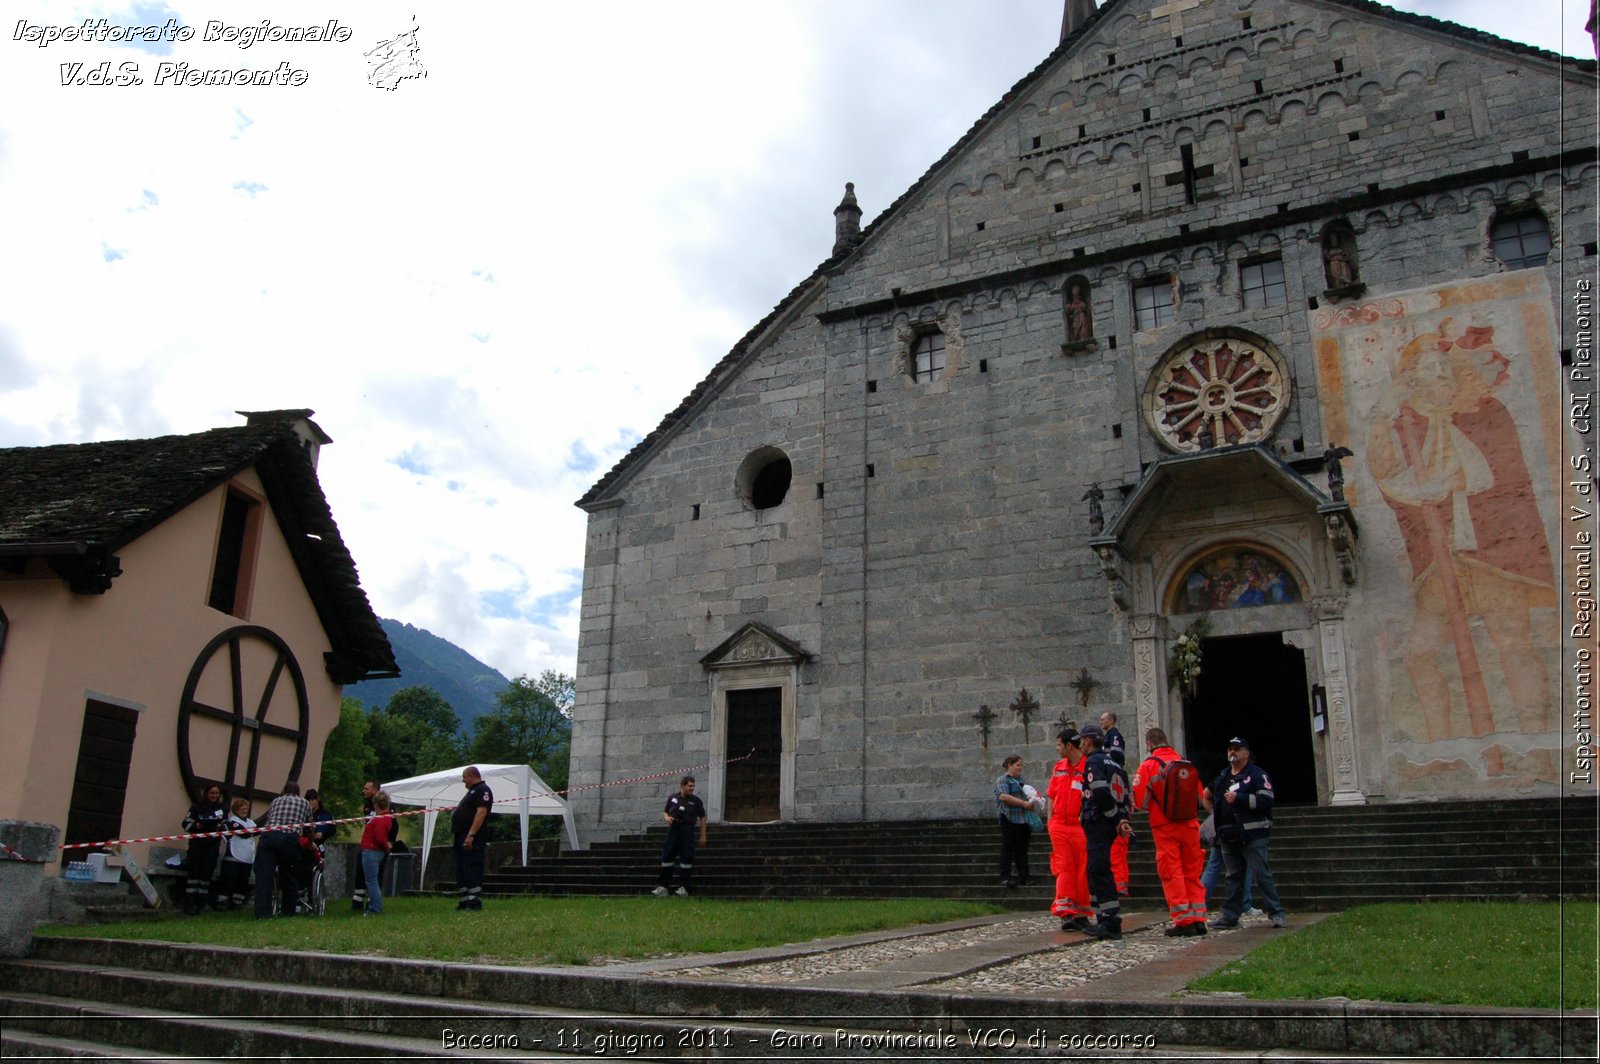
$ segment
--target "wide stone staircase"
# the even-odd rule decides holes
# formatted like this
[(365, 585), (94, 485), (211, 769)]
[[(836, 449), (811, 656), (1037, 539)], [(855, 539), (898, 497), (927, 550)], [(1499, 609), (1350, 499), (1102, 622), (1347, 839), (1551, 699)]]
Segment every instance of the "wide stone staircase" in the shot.
[[(1338, 910), (1365, 903), (1433, 899), (1596, 898), (1596, 804), (1595, 799), (1545, 799), (1283, 808), (1276, 812), (1270, 860), (1284, 905), (1292, 911)], [(944, 821), (709, 826), (709, 844), (695, 853), (695, 892), (708, 897), (763, 898), (922, 896), (999, 901), (1019, 907), (1044, 908), (1053, 894), (1047, 835), (1034, 835), (1032, 888), (1002, 890), (997, 871), (998, 829), (988, 818)], [(620, 895), (648, 893), (656, 881), (664, 829), (491, 871), (484, 888), (489, 895)], [(1132, 907), (1163, 905), (1147, 821), (1139, 815), (1130, 857)]]
[[(862, 1059), (938, 1060), (1155, 1057), (1192, 1061), (1282, 1058), (1309, 1061), (1371, 1061), (1377, 1059), (1594, 1059), (1594, 1012), (1403, 1005), (1331, 999), (1299, 1003), (1141, 993), (1043, 998), (1022, 981), (1006, 993), (963, 993), (922, 986), (891, 989), (845, 988), (674, 975), (671, 966), (630, 970), (541, 969), (144, 942), (46, 938), (28, 960), (0, 962), (0, 1055), (8, 1059), (106, 1058), (160, 1060), (289, 1059), (310, 1061), (615, 1057), (643, 1060)], [(1095, 948), (1081, 935), (1058, 935), (1062, 964), (1078, 963), (1070, 954)], [(1159, 934), (1157, 922), (1124, 939)], [(677, 964), (716, 963), (716, 958), (679, 958)]]

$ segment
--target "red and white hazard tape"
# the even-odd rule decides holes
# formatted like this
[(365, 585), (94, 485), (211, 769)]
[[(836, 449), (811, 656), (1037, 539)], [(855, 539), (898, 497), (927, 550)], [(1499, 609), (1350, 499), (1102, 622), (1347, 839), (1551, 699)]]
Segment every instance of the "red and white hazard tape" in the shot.
[(29, 863), (45, 863), (38, 859), (28, 857), (24, 855), (4, 844), (0, 842), (0, 859), (11, 860)]
[[(289, 825), (259, 826), (253, 828), (199, 833), (187, 833), (148, 837), (61, 844), (60, 850), (91, 849), (124, 845), (257, 835), (269, 831), (293, 831), (322, 828), (350, 823), (364, 823), (368, 817), (362, 816)], [(689, 767), (642, 775), (625, 779), (558, 790), (542, 791), (512, 798), (496, 798), (495, 805), (542, 797), (568, 795), (578, 792), (672, 777), (708, 768), (716, 764), (729, 764), (747, 759), (755, 754), (754, 748), (747, 755)], [(418, 816), (431, 812), (452, 812), (457, 806), (451, 805), (390, 813), (396, 817)], [(32, 861), (0, 843), (0, 855), (10, 859)]]

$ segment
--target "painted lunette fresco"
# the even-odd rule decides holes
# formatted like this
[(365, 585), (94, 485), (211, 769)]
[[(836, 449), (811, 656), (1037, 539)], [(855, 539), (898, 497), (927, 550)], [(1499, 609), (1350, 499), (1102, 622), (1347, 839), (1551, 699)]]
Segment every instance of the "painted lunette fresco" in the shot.
[(1542, 270), (1526, 270), (1319, 309), (1310, 313), (1328, 440), (1351, 447), (1346, 494), (1359, 521), (1363, 567), (1353, 663), (1374, 706), (1384, 745), (1383, 773), (1389, 794), (1448, 794), (1499, 788), (1519, 792), (1555, 788), (1560, 768), (1558, 562), (1562, 413), (1551, 293)]

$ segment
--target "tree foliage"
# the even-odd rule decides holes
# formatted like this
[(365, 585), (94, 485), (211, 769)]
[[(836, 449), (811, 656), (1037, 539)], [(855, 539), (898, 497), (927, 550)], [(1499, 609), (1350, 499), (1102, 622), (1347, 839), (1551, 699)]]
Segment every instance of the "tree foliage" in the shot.
[[(325, 744), (320, 788), (325, 806), (340, 818), (360, 815), (362, 782), (369, 777), (384, 782), (451, 768), (472, 761), (488, 764), (528, 764), (556, 791), (566, 788), (571, 723), (569, 714), (575, 699), (575, 679), (554, 670), (544, 670), (536, 680), (521, 675), (497, 696), (497, 710), (476, 719), (470, 744), (451, 705), (433, 688), (417, 685), (395, 691), (386, 707), (367, 712), (357, 698), (346, 698), (341, 702), (340, 721)], [(511, 835), (491, 817), (491, 838)], [(556, 830), (557, 821), (542, 822), (533, 831)]]
[(367, 774), (381, 782), (404, 778), (459, 765), (465, 758), (465, 744), (457, 717), (447, 701), (431, 688), (415, 686), (396, 691), (388, 706), (368, 714), (368, 747)]
[(359, 700), (345, 697), (341, 702), (339, 723), (329, 735), (324, 747), (320, 779), (316, 785), (323, 797), (324, 806), (340, 818), (358, 815), (361, 811), (360, 790), (370, 749), (367, 740), (368, 716)]
[(472, 758), (484, 763), (529, 764), (554, 789), (565, 789), (571, 727), (570, 710), (574, 700), (574, 679), (553, 670), (545, 670), (536, 681), (520, 675), (497, 698), (497, 710), (477, 719), (470, 749)]

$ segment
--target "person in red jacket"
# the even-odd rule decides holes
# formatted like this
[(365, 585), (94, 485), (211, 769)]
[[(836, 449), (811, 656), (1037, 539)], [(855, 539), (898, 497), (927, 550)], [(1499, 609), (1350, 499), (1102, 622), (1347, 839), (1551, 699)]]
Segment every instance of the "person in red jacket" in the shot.
[(381, 915), (383, 910), (381, 888), (380, 870), (382, 859), (393, 848), (390, 837), (394, 819), (390, 814), (390, 798), (386, 792), (379, 790), (374, 796), (375, 816), (366, 822), (361, 841), (361, 866), (366, 887), (366, 903), (362, 915)]
[(1170, 937), (1197, 937), (1206, 934), (1206, 892), (1200, 881), (1204, 860), (1199, 834), (1198, 806), (1188, 819), (1169, 819), (1160, 808), (1160, 802), (1152, 800), (1151, 785), (1167, 763), (1184, 759), (1170, 744), (1162, 728), (1150, 728), (1145, 734), (1146, 748), (1152, 751), (1133, 777), (1134, 805), (1136, 809), (1148, 808), (1156, 855), (1156, 865), (1173, 926), (1163, 933)]
[(1077, 744), (1077, 732), (1069, 727), (1058, 734), (1056, 743), (1059, 759), (1055, 765), (1047, 791), (1049, 806), (1048, 829), (1052, 845), (1051, 868), (1057, 878), (1052, 914), (1062, 919), (1062, 931), (1080, 930), (1087, 925), (1091, 910), (1089, 903), (1086, 842), (1080, 821), (1083, 780), (1083, 755)]

